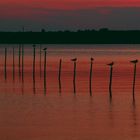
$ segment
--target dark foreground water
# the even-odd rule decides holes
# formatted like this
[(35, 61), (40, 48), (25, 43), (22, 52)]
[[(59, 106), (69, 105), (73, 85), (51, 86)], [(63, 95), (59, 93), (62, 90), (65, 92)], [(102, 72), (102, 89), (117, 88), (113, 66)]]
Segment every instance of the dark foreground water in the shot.
[[(1, 45), (0, 52), (0, 129), (0, 139), (3, 140), (76, 140), (121, 140), (140, 140), (140, 66), (138, 62), (137, 67), (137, 71), (135, 93), (135, 100), (133, 100), (132, 93), (133, 71), (134, 65), (129, 62), (131, 60), (140, 58), (140, 46), (118, 45), (102, 45), (94, 46), (82, 45), (78, 46), (74, 45), (67, 45), (57, 46), (52, 45), (42, 46), (42, 48), (47, 47), (48, 49), (47, 53), (46, 78), (44, 78), (44, 54), (43, 50), (40, 58), (40, 47), (36, 45), (36, 58), (35, 73), (33, 76), (33, 51), (32, 46), (24, 45), (24, 64), (20, 56), (21, 61), (19, 66), (19, 50), (18, 46), (7, 45)], [(109, 79), (109, 68), (106, 64), (111, 62), (114, 61), (113, 71), (112, 100), (110, 100), (108, 91)], [(89, 83), (90, 57), (94, 57), (93, 69), (92, 92), (92, 96), (90, 96)], [(75, 88), (75, 93), (74, 95), (73, 74), (73, 63), (69, 60), (74, 57), (78, 57), (77, 64), (77, 74)], [(59, 61), (60, 57), (62, 61), (61, 90), (60, 87), (60, 83), (58, 80), (58, 73)], [(15, 55), (14, 59), (15, 67), (13, 72), (13, 47), (15, 47)], [(5, 47), (7, 47), (7, 54), (6, 69), (5, 67)], [(24, 65), (22, 70), (22, 64)]]

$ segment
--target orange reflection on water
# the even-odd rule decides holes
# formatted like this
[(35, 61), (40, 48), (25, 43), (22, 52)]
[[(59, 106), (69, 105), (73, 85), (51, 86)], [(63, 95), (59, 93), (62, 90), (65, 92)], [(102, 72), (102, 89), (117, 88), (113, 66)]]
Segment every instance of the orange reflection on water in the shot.
[[(137, 66), (136, 89), (136, 99), (135, 103), (132, 99), (132, 92), (133, 72), (134, 66), (129, 61), (140, 57), (132, 48), (124, 52), (125, 48), (113, 49), (96, 46), (82, 46), (85, 48), (76, 48), (72, 46), (69, 48), (59, 48), (51, 46), (48, 47), (47, 57), (46, 78), (44, 78), (44, 64), (43, 53), (42, 51), (41, 72), (41, 78), (40, 75), (40, 65), (39, 48), (36, 49), (36, 60), (35, 75), (33, 78), (32, 70), (33, 63), (32, 49), (25, 46), (24, 67), (24, 76), (22, 81), (22, 73), (19, 78), (18, 53), (18, 47), (16, 51), (15, 62), (15, 76), (13, 81), (12, 57), (11, 48), (8, 48), (7, 71), (7, 80), (4, 79), (4, 53), (1, 54), (0, 69), (0, 125), (0, 139), (11, 139), (16, 140), (20, 139), (23, 140), (28, 139), (35, 140), (45, 139), (54, 140), (69, 140), (101, 139), (110, 140), (136, 139), (140, 139), (139, 128), (140, 120), (138, 116), (140, 115), (140, 98), (139, 94), (140, 88), (140, 66), (138, 62)], [(113, 83), (112, 90), (113, 98), (111, 102), (109, 99), (109, 75), (110, 69), (106, 64), (111, 62), (114, 61), (115, 63), (113, 67)], [(73, 79), (73, 63), (69, 59), (77, 57), (76, 84), (76, 96), (74, 96)], [(90, 57), (94, 57), (93, 68), (92, 91), (92, 97), (90, 97), (89, 83), (90, 61)], [(58, 77), (59, 61), (62, 57), (61, 94), (60, 92)], [(135, 47), (139, 51), (139, 48)]]

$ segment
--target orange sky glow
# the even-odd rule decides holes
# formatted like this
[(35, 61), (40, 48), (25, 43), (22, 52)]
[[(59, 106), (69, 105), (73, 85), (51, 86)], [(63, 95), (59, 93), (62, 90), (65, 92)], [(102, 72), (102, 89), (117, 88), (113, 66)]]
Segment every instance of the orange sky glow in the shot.
[(80, 29), (89, 29), (105, 27), (108, 27), (114, 29), (139, 29), (140, 27), (140, 13), (140, 7), (140, 0), (1, 0), (0, 3), (0, 19), (1, 21), (0, 26), (0, 30), (6, 30), (15, 29), (20, 27), (24, 25), (25, 26), (30, 29), (39, 29), (43, 27), (49, 29), (47, 30)]
[(26, 7), (35, 8), (39, 8), (56, 9), (69, 9), (67, 10), (74, 9), (84, 9), (98, 7), (130, 7), (139, 7), (140, 5), (140, 0), (26, 0), (22, 1), (16, 0), (2, 0), (4, 1), (0, 1), (0, 7), (6, 8), (7, 7), (20, 8), (18, 7), (28, 8)]

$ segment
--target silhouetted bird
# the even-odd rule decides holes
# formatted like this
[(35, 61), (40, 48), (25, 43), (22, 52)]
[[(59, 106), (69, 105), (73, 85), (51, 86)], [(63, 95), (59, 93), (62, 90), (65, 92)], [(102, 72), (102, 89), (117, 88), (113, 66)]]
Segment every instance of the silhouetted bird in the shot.
[(36, 46), (34, 43), (33, 47), (35, 48)]
[(130, 61), (130, 62), (135, 64), (136, 63), (139, 61), (137, 59), (135, 60)]
[(71, 61), (77, 61), (77, 58), (73, 58), (75, 59), (71, 59)]
[(114, 62), (107, 64), (109, 66), (113, 66), (114, 64)]
[(45, 51), (48, 49), (46, 48), (42, 49)]
[(91, 61), (93, 61), (95, 59), (91, 57)]

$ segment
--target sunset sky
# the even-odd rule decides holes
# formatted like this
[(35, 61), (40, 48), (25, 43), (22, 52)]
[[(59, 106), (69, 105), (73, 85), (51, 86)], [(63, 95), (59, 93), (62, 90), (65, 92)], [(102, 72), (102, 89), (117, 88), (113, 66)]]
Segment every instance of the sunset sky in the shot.
[(67, 30), (86, 29), (98, 29), (103, 27), (107, 27), (111, 29), (140, 29), (140, 0), (22, 0), (24, 1), (18, 0), (0, 0), (0, 30), (20, 30), (24, 25), (26, 30), (41, 30), (41, 28), (48, 30), (62, 30), (69, 29)]

